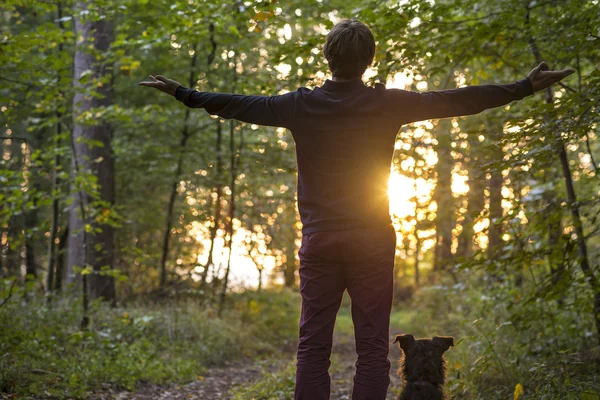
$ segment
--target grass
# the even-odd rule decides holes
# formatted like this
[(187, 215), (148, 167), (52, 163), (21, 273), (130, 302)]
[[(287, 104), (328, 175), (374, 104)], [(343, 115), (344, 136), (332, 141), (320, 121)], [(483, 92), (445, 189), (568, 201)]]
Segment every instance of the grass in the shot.
[(195, 301), (169, 302), (155, 306), (132, 305), (125, 308), (111, 308), (101, 304), (93, 304), (91, 329), (84, 331), (79, 330), (80, 304), (63, 299), (48, 307), (42, 299), (23, 300), (22, 293), (16, 292), (11, 300), (0, 309), (0, 393), (19, 396), (51, 396), (59, 398), (82, 398), (106, 384), (133, 391), (141, 382), (162, 383), (176, 383), (194, 380), (208, 368), (242, 357), (261, 359), (279, 354), (282, 344), (295, 342), (299, 308), (299, 296), (291, 291), (247, 293), (233, 296), (230, 300), (230, 310), (221, 318), (217, 318), (213, 308), (201, 306)]

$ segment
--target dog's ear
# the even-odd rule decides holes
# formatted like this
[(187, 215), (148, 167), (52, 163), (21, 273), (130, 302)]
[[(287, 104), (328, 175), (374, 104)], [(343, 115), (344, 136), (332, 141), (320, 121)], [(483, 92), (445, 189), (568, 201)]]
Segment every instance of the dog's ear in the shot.
[(415, 340), (414, 336), (410, 334), (405, 334), (401, 335), (396, 335), (394, 342), (394, 343), (399, 342), (399, 347), (403, 350), (407, 350), (414, 344)]
[(454, 346), (454, 338), (449, 336), (437, 336), (432, 339), (433, 343), (437, 346), (444, 352), (448, 350), (451, 346)]

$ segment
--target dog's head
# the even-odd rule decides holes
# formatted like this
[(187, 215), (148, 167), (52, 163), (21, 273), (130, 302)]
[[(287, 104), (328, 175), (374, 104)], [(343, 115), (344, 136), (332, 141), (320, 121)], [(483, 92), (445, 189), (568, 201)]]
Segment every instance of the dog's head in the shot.
[(405, 381), (410, 382), (425, 381), (439, 387), (444, 384), (445, 372), (445, 361), (443, 355), (454, 343), (453, 337), (437, 336), (430, 339), (415, 339), (413, 335), (407, 334), (396, 336), (394, 343), (398, 342), (403, 354), (401, 372)]

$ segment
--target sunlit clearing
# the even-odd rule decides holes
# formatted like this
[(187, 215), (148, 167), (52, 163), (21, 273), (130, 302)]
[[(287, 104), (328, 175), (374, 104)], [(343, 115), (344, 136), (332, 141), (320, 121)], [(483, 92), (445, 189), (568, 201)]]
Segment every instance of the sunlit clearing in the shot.
[(429, 198), (433, 190), (433, 184), (421, 178), (415, 180), (400, 174), (396, 171), (392, 171), (388, 183), (388, 193), (390, 205), (390, 214), (400, 218), (415, 214), (415, 197), (419, 203), (424, 203), (427, 198)]
[[(258, 272), (257, 267), (254, 263), (248, 256), (248, 248), (245, 241), (246, 237), (249, 235), (249, 231), (239, 226), (239, 221), (234, 220), (236, 229), (233, 238), (233, 251), (231, 259), (231, 263), (230, 282), (232, 287), (256, 287), (258, 284)], [(203, 251), (197, 255), (197, 260), (198, 264), (204, 266), (208, 261), (208, 254), (210, 247), (210, 236), (209, 227), (194, 220), (191, 228), (188, 233), (201, 247)], [(219, 233), (215, 239), (213, 254), (213, 261), (220, 271), (220, 276), (223, 275), (226, 266), (229, 250), (226, 245), (223, 235), (223, 231), (219, 229)], [(268, 276), (274, 267), (275, 263), (273, 257), (267, 256), (261, 259), (263, 269), (265, 272), (264, 276)], [(203, 271), (203, 267), (196, 266), (191, 276), (194, 281), (198, 281)], [(259, 243), (259, 246), (264, 246), (264, 243)]]
[(390, 205), (390, 214), (400, 217), (404, 217), (408, 215), (413, 215), (415, 207), (412, 199), (415, 193), (415, 187), (412, 179), (393, 171), (390, 175), (388, 183), (388, 193)]

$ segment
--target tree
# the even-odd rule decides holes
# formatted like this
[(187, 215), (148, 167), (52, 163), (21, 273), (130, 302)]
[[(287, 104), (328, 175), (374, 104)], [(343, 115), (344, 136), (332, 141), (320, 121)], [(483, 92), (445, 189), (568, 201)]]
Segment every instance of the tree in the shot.
[(74, 83), (77, 90), (73, 99), (73, 193), (73, 201), (70, 207), (69, 223), (71, 234), (69, 239), (68, 258), (68, 276), (71, 281), (75, 279), (75, 269), (91, 267), (93, 272), (90, 276), (90, 294), (92, 298), (102, 298), (109, 301), (116, 301), (116, 292), (114, 278), (105, 272), (113, 268), (114, 257), (113, 226), (108, 222), (114, 201), (114, 168), (111, 144), (112, 136), (111, 127), (102, 117), (97, 121), (93, 113), (101, 112), (112, 104), (112, 67), (107, 53), (113, 38), (113, 29), (112, 22), (94, 15), (94, 11), (87, 2), (78, 2), (76, 8), (75, 27), (78, 39), (74, 60)]

